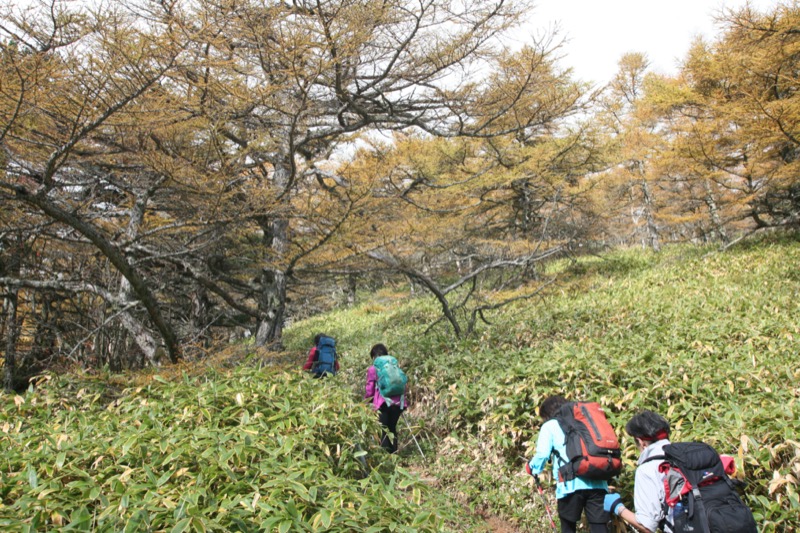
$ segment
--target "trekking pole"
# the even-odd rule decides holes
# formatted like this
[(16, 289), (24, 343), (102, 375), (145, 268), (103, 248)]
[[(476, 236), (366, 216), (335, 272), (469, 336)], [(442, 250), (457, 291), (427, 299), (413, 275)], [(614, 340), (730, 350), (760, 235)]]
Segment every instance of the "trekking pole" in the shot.
[(552, 513), (544, 495), (543, 487), (541, 485), (538, 475), (534, 475), (534, 479), (538, 490), (539, 495), (544, 505), (546, 514), (551, 526), (554, 531), (558, 531), (558, 529), (553, 518)]
[(632, 525), (621, 518), (620, 518), (615, 522), (617, 523), (622, 522), (625, 526), (622, 530), (627, 531), (629, 530), (635, 533), (639, 532), (638, 531), (637, 529), (632, 526)]
[(519, 459), (522, 459), (525, 463), (526, 472), (533, 476), (540, 497), (544, 506), (546, 515), (554, 532), (555, 531), (558, 532), (559, 530), (555, 523), (552, 513), (544, 495), (544, 491), (537, 474), (533, 474), (530, 468), (527, 458), (520, 456), (519, 455)]
[[(361, 466), (362, 475), (365, 477), (368, 477), (372, 469), (366, 459), (366, 453), (364, 449), (360, 443), (356, 443), (354, 448), (357, 454), (360, 454), (355, 458)], [(364, 452), (362, 455), (360, 452)]]
[(425, 456), (417, 440), (414, 435), (410, 425), (405, 417), (406, 416), (401, 415), (412, 437), (423, 459), (425, 459)]
[[(611, 518), (610, 523), (616, 525), (615, 531), (627, 531), (629, 530), (635, 533), (637, 533), (638, 530), (632, 525), (620, 516), (615, 514), (611, 513)], [(620, 530), (619, 526), (620, 522), (622, 524), (622, 528)], [(612, 490), (616, 490), (611, 487), (608, 487)]]

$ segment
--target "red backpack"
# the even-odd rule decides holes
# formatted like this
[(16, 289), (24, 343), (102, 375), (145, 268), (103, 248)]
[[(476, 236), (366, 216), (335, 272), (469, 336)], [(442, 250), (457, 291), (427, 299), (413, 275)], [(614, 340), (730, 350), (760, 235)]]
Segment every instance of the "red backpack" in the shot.
[(579, 477), (588, 479), (609, 480), (621, 472), (622, 466), (619, 441), (603, 410), (597, 402), (574, 402), (563, 406), (555, 417), (565, 434), (566, 454), (565, 458), (554, 452), (561, 463), (559, 470), (559, 481), (566, 481)]

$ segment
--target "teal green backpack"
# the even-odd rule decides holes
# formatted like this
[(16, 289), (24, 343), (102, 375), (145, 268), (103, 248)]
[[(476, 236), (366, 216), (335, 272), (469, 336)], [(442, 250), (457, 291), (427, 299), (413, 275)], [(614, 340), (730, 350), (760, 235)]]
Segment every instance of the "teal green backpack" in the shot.
[(394, 404), (392, 397), (400, 396), (400, 406), (404, 409), (404, 395), (407, 382), (407, 376), (399, 366), (396, 359), (389, 355), (376, 357), (373, 362), (377, 372), (377, 385), (381, 395), (389, 406)]

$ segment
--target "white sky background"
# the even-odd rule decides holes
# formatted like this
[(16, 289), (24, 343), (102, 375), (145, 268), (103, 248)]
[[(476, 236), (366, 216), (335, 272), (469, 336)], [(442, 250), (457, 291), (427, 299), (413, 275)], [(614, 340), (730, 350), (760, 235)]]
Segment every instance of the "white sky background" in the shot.
[[(534, 9), (525, 28), (527, 34), (540, 35), (557, 24), (561, 37), (567, 39), (562, 49), (561, 67), (572, 67), (576, 78), (603, 86), (615, 75), (620, 57), (627, 52), (641, 52), (647, 55), (653, 72), (670, 75), (678, 73), (678, 64), (684, 57), (694, 37), (700, 34), (709, 40), (720, 34), (721, 28), (713, 19), (722, 9), (739, 8), (746, 4), (746, 0), (534, 0)], [(750, 0), (750, 5), (758, 11), (771, 11), (779, 4), (779, 0)], [(523, 43), (527, 38), (521, 33), (519, 38)]]

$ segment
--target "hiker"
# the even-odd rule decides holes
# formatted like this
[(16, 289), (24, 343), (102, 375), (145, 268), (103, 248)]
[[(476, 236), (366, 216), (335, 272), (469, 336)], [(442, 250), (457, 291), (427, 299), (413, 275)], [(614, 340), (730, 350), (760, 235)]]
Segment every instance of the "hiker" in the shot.
[[(739, 533), (758, 531), (752, 514), (733, 489), (734, 484), (727, 475), (733, 473), (735, 466), (730, 456), (720, 456), (713, 448), (701, 442), (670, 443), (670, 424), (665, 418), (651, 411), (644, 410), (632, 417), (626, 425), (626, 432), (633, 437), (640, 454), (634, 480), (634, 512), (625, 507), (619, 494), (609, 494), (605, 497), (604, 509), (620, 517), (638, 531), (645, 533), (653, 533), (659, 528), (666, 533), (681, 533), (685, 531)], [(717, 515), (709, 520), (712, 514)]]
[[(650, 457), (663, 456), (664, 446), (669, 444), (670, 426), (668, 421), (656, 413), (644, 409), (632, 418), (626, 425), (626, 432), (633, 437), (640, 453), (635, 474), (634, 489), (634, 503), (635, 513), (624, 507), (619, 494), (609, 494), (605, 497), (604, 508), (620, 517), (637, 530), (644, 533), (654, 533), (666, 517), (662, 503), (665, 499), (665, 492), (663, 484), (664, 476), (658, 471), (659, 461), (650, 461)], [(668, 533), (672, 529), (666, 529)]]
[(405, 399), (407, 380), (406, 375), (398, 368), (396, 359), (388, 354), (388, 350), (385, 345), (379, 343), (374, 345), (369, 352), (373, 363), (367, 371), (364, 398), (367, 402), (371, 402), (373, 409), (378, 412), (379, 421), (384, 429), (382, 433), (381, 446), (390, 453), (395, 453), (397, 449), (397, 424), (401, 415), (407, 406)]
[(556, 487), (557, 509), (562, 533), (574, 533), (582, 513), (586, 514), (591, 533), (608, 533), (607, 523), (610, 517), (609, 513), (602, 507), (608, 488), (608, 481), (604, 479), (591, 479), (581, 476), (576, 476), (566, 480), (563, 471), (564, 461), (558, 459), (568, 457), (565, 434), (557, 418), (562, 412), (562, 408), (572, 404), (562, 396), (550, 396), (543, 401), (538, 412), (543, 422), (538, 436), (535, 455), (526, 465), (527, 472), (534, 476), (538, 485), (538, 476), (545, 468), (546, 462), (556, 455), (556, 460), (552, 461), (554, 479), (558, 479)]
[(329, 375), (335, 375), (339, 370), (339, 362), (336, 352), (334, 339), (322, 333), (318, 333), (314, 338), (314, 344), (308, 354), (307, 360), (302, 370), (311, 372), (315, 378), (323, 378)]

